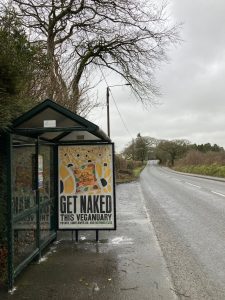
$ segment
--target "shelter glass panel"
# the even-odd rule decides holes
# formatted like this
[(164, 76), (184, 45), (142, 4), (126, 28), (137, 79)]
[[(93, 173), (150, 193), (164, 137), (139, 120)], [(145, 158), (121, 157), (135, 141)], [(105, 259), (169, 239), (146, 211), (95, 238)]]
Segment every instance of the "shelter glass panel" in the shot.
[(12, 193), (13, 199), (13, 215), (16, 216), (23, 213), (36, 206), (35, 178), (35, 140), (14, 136), (13, 142), (12, 159), (12, 185), (13, 189)]
[(36, 248), (36, 213), (33, 213), (26, 216), (18, 221), (14, 222), (14, 267), (16, 267), (25, 260), (28, 256), (32, 254)]
[(55, 230), (54, 229), (54, 175), (53, 152), (53, 146), (51, 145), (41, 144), (39, 148), (39, 166), (38, 175), (40, 202), (40, 227), (41, 231), (40, 233), (41, 243), (45, 242)]
[(36, 174), (35, 161), (35, 153), (36, 141), (37, 140), (20, 136), (14, 135), (13, 138), (12, 161), (12, 193), (13, 215), (12, 217), (14, 221), (13, 227), (14, 243), (14, 267), (16, 267), (26, 259), (30, 255), (31, 255), (36, 248), (37, 227), (36, 208), (35, 172)]

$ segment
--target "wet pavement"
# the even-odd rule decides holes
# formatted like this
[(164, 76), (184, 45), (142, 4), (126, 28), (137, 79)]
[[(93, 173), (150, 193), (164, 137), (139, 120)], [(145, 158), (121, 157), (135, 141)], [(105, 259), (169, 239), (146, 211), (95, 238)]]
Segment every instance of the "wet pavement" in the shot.
[(95, 232), (86, 232), (80, 231), (79, 236), (79, 244), (71, 240), (71, 232), (60, 232), (56, 242), (50, 246), (49, 250), (43, 257), (41, 262), (31, 264), (20, 276), (16, 281), (14, 294), (0, 293), (0, 300), (9, 299), (15, 300), (22, 299), (66, 299), (101, 299), (119, 299), (140, 300), (177, 299), (170, 278), (168, 270), (153, 229), (145, 204), (139, 182), (134, 182), (117, 186), (117, 231), (107, 231), (99, 232), (99, 242), (95, 243)]

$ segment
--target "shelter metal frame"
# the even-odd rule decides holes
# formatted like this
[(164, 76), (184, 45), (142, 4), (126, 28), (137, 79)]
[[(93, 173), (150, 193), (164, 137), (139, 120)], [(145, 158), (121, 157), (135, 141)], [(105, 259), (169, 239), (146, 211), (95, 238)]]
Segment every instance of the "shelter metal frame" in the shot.
[[(8, 247), (8, 284), (9, 290), (13, 288), (15, 278), (19, 275), (22, 270), (35, 258), (40, 258), (45, 247), (56, 238), (57, 234), (58, 226), (57, 214), (58, 210), (58, 145), (80, 145), (113, 144), (108, 136), (96, 125), (48, 99), (39, 104), (32, 109), (13, 121), (12, 126), (5, 132), (1, 134), (1, 138), (4, 142), (5, 148), (4, 154), (7, 167), (7, 188), (6, 192), (7, 198), (7, 225)], [(12, 180), (13, 168), (12, 164), (13, 154), (13, 140), (15, 136), (19, 139), (29, 138), (34, 140), (35, 158), (35, 190), (36, 202), (34, 207), (28, 209), (17, 215), (13, 214), (13, 201)], [(39, 180), (38, 173), (38, 156), (40, 152), (40, 148), (43, 144), (48, 146), (52, 149), (53, 157), (54, 199), (53, 230), (46, 240), (41, 241), (40, 231), (40, 221), (41, 209), (46, 205), (50, 205), (51, 198), (44, 202), (40, 202)], [(36, 214), (36, 247), (18, 266), (14, 267), (14, 224), (32, 214)], [(45, 127), (44, 120), (54, 120), (55, 124), (51, 127)], [(96, 229), (96, 240), (98, 240), (99, 233)], [(76, 234), (76, 240), (78, 240), (78, 230), (75, 230)], [(28, 146), (29, 142), (23, 144)], [(115, 219), (115, 228), (116, 230), (116, 217)], [(114, 154), (114, 144), (113, 146), (113, 156)], [(114, 198), (115, 196), (115, 188), (114, 190)], [(115, 177), (114, 170), (113, 177)]]

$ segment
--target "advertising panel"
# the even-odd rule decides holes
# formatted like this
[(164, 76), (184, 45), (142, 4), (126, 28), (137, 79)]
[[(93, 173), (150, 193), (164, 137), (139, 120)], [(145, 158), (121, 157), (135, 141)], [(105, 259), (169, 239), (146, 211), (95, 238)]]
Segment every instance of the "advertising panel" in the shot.
[(112, 144), (98, 144), (94, 145), (84, 145), (62, 146), (58, 146), (59, 186), (59, 192), (58, 219), (59, 229), (115, 229), (115, 204), (114, 181), (113, 158), (114, 157)]
[(42, 155), (38, 155), (38, 187), (39, 189), (43, 188), (43, 170), (44, 172), (43, 165), (43, 157)]

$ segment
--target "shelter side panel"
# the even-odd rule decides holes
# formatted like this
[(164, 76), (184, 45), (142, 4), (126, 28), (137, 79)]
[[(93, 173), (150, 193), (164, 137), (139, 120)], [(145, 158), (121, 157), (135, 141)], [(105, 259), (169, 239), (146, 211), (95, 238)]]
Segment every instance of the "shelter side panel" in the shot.
[(115, 229), (115, 204), (113, 158), (114, 157), (112, 144), (100, 144), (96, 145), (88, 145), (58, 146), (59, 185), (59, 192), (58, 219), (59, 229)]

